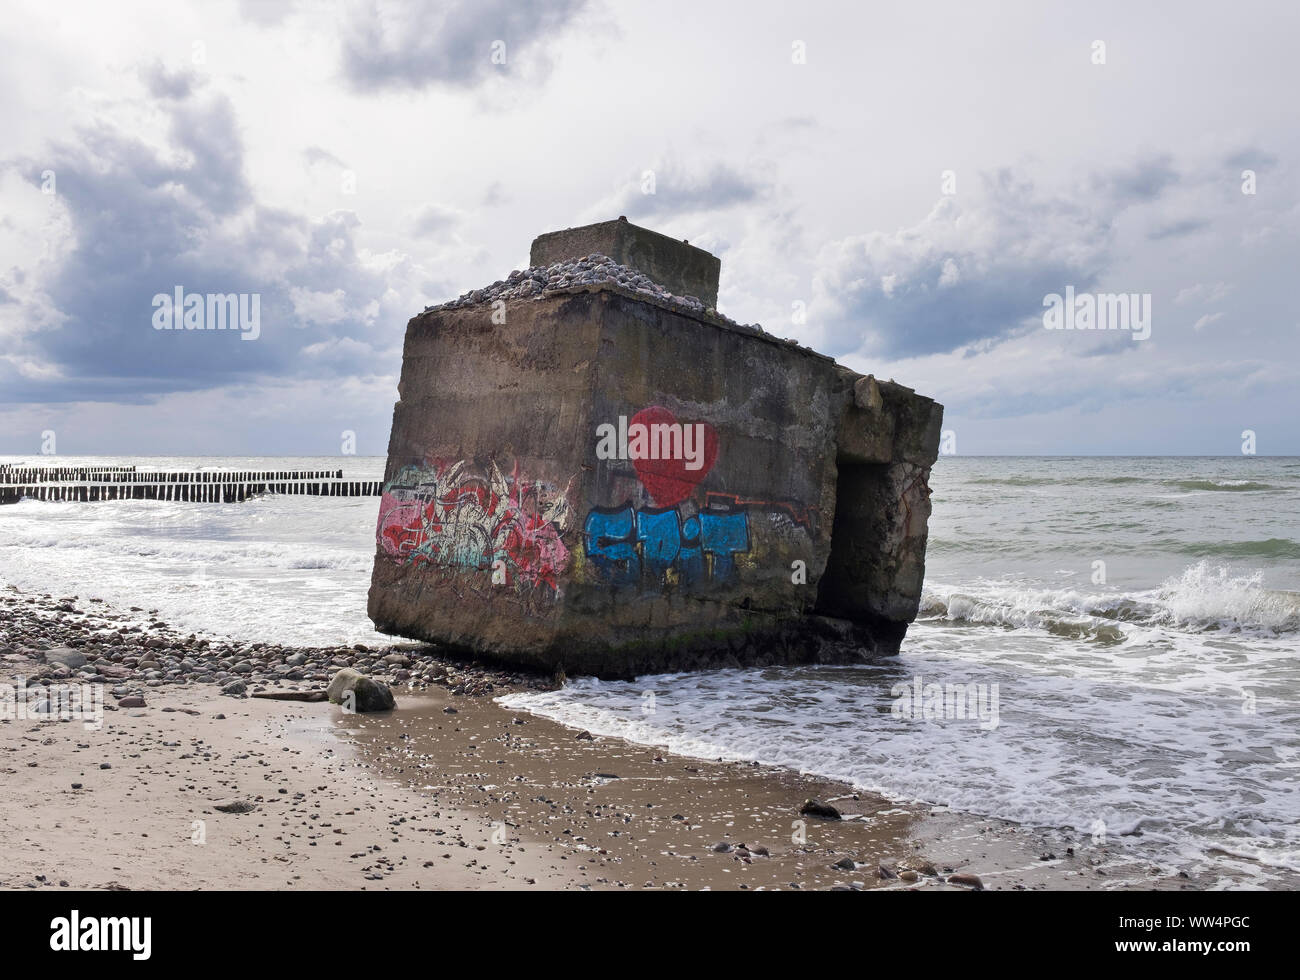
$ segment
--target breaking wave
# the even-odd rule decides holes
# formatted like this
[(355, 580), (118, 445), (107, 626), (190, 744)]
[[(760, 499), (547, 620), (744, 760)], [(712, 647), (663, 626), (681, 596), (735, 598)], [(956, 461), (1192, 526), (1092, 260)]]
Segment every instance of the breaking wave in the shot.
[(1216, 491), (1231, 492), (1254, 491), (1270, 491), (1287, 489), (1271, 484), (1242, 480), (1167, 480), (1162, 482), (1166, 486), (1189, 491)]
[(923, 594), (919, 617), (1019, 629), (1035, 629), (1059, 636), (1106, 644), (1123, 642), (1127, 637), (1121, 624), (1173, 627), (1200, 632), (1213, 630), (1271, 635), (1300, 631), (1300, 593), (1264, 589), (1262, 571), (1233, 576), (1225, 567), (1214, 568), (1204, 560), (1153, 590), (1127, 593), (1089, 593), (1067, 589), (1026, 589), (998, 583), (955, 589), (928, 585)]
[(1263, 572), (1233, 576), (1223, 567), (1212, 569), (1208, 562), (1203, 561), (1184, 571), (1180, 578), (1167, 580), (1158, 591), (1164, 614), (1171, 623), (1205, 629), (1245, 631), (1257, 629), (1278, 633), (1300, 630), (1300, 593), (1263, 588)]

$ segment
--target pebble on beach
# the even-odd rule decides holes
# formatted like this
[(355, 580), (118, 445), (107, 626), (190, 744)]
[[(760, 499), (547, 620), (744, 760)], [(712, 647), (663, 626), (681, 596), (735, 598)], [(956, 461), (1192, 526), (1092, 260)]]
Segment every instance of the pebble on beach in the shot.
[[(202, 638), (182, 633), (136, 608), (125, 614), (99, 605), (82, 608), (77, 597), (31, 596), (10, 585), (0, 592), (0, 664), (25, 677), (28, 687), (37, 689), (58, 683), (102, 685), (121, 709), (146, 708), (146, 691), (175, 685), (213, 685), (216, 693), (242, 700), (255, 690), (309, 701), (344, 668), (354, 669), (391, 693), (390, 684), (413, 692), (435, 685), (469, 696), (488, 694), (500, 688), (550, 689), (554, 678), (526, 672), (494, 669), (445, 655), (435, 645), (408, 643), (373, 650), (362, 645), (309, 648)], [(376, 704), (388, 700), (380, 692)]]
[(800, 815), (829, 820), (841, 820), (842, 816), (835, 807), (816, 799), (809, 799), (804, 802), (799, 811)]

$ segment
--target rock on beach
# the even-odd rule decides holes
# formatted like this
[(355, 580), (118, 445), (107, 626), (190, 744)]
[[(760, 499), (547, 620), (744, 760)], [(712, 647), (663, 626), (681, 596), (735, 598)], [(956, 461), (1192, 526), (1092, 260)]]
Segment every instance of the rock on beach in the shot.
[(347, 703), (346, 698), (349, 692), (352, 696), (351, 707), (358, 712), (367, 712), (391, 710), (395, 707), (395, 700), (391, 691), (387, 684), (372, 679), (351, 668), (343, 668), (336, 673), (330, 682), (327, 691), (330, 702), (341, 704)]

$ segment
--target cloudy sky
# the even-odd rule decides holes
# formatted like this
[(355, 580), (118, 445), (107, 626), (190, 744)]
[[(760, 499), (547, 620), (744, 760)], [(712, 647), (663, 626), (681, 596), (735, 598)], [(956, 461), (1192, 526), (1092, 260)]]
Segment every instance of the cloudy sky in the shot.
[[(523, 267), (536, 233), (621, 215), (711, 250), (723, 259), (719, 309), (940, 399), (958, 453), (1238, 454), (1247, 428), (1263, 454), (1300, 454), (1300, 216), (1299, 7), (1293, 3), (717, 3), (613, 0), (69, 3), (7, 3), (0, 42), (0, 453), (35, 454), (50, 429), (61, 453), (335, 454), (347, 429), (363, 455), (385, 452), (406, 320), (417, 311)], [(258, 293), (262, 335), (153, 330), (152, 297), (175, 290)], [(1151, 333), (1044, 330), (1044, 296), (1074, 292), (1150, 294)]]

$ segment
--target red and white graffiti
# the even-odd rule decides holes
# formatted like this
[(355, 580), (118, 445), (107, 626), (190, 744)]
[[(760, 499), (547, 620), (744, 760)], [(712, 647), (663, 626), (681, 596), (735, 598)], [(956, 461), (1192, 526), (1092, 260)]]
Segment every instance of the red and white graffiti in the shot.
[(570, 525), (569, 488), (557, 494), (550, 486), (520, 478), (517, 462), (509, 479), (492, 460), (485, 475), (478, 474), (469, 460), (432, 462), (426, 466), (404, 468), (384, 489), (377, 530), (377, 542), (385, 553), (398, 562), (505, 573), (504, 584), (546, 585), (558, 592), (560, 577), (569, 565), (569, 552), (561, 538)]

